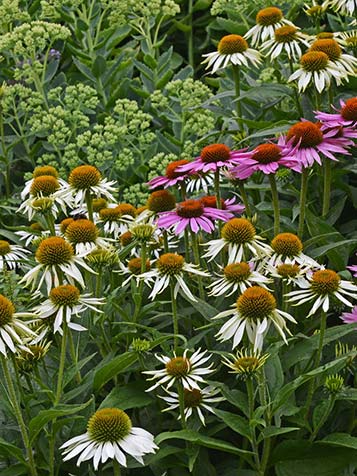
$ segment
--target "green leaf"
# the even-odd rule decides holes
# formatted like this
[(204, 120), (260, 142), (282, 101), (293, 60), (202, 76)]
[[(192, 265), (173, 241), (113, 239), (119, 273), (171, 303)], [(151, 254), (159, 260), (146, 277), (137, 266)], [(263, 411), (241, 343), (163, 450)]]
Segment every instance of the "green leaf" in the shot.
[(249, 416), (248, 399), (246, 393), (243, 392), (239, 390), (233, 390), (227, 389), (224, 385), (221, 389), (223, 395), (229, 402), (230, 403), (240, 409), (247, 417)]
[(270, 394), (273, 398), (284, 383), (284, 376), (280, 360), (278, 355), (271, 355), (264, 367)]
[(357, 239), (352, 239), (348, 240), (339, 241), (326, 245), (312, 249), (309, 253), (310, 256), (316, 258), (322, 257), (329, 251), (334, 250), (341, 247), (348, 248), (357, 244)]
[(259, 443), (265, 439), (274, 437), (275, 436), (300, 430), (300, 428), (298, 427), (280, 427), (268, 426), (270, 427), (263, 428), (259, 437), (257, 441)]
[(240, 449), (233, 445), (224, 441), (204, 435), (201, 433), (191, 430), (183, 430), (179, 431), (169, 432), (164, 432), (158, 435), (155, 440), (158, 445), (164, 441), (171, 439), (180, 439), (221, 451), (241, 455), (251, 455), (252, 453), (248, 451)]
[(1, 476), (19, 476), (26, 475), (28, 476), (29, 473), (29, 469), (27, 465), (23, 464), (12, 464), (9, 468), (5, 469), (1, 469)]
[(215, 413), (219, 418), (223, 420), (225, 424), (237, 433), (248, 438), (251, 442), (252, 436), (248, 421), (244, 418), (238, 415), (226, 411), (215, 409)]
[(124, 410), (135, 408), (140, 408), (145, 407), (153, 403), (153, 399), (145, 392), (147, 386), (145, 381), (138, 381), (126, 385), (122, 387), (121, 386), (115, 387), (111, 391), (101, 404), (99, 408), (114, 407), (120, 408)]
[(78, 59), (73, 56), (72, 57), (73, 62), (81, 73), (88, 79), (93, 82), (96, 82), (96, 79), (89, 68), (78, 60)]
[(107, 65), (107, 63), (105, 59), (102, 55), (98, 55), (95, 60), (93, 64), (91, 69), (93, 74), (96, 77), (94, 78), (99, 78), (105, 73)]
[[(0, 438), (0, 454), (1, 454), (8, 457), (11, 456), (18, 460), (19, 461), (25, 463), (25, 459), (21, 449), (14, 445), (8, 442), (2, 438)], [(2, 475), (2, 470), (1, 473)]]
[(92, 401), (92, 398), (85, 403), (80, 405), (76, 404), (71, 405), (67, 404), (62, 404), (52, 408), (52, 409), (40, 411), (36, 417), (32, 418), (29, 424), (29, 432), (30, 442), (34, 441), (35, 438), (46, 424), (51, 421), (57, 418), (70, 415), (75, 414), (81, 411), (89, 405)]
[(133, 353), (127, 352), (114, 358), (108, 363), (96, 371), (94, 378), (93, 387), (94, 391), (99, 390), (104, 384), (110, 380), (119, 373), (123, 372), (137, 360), (137, 355)]
[(332, 433), (324, 438), (324, 439), (320, 442), (325, 444), (342, 447), (350, 448), (356, 450), (357, 450), (357, 437), (351, 436), (350, 434), (346, 433)]

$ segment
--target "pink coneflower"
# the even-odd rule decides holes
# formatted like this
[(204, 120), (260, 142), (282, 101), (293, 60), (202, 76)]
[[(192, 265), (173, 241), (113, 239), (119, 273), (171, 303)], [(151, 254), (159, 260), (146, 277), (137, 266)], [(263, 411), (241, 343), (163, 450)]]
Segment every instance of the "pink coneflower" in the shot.
[(237, 167), (230, 169), (230, 172), (237, 178), (241, 179), (241, 180), (249, 178), (255, 172), (260, 171), (266, 174), (272, 174), (276, 173), (280, 166), (284, 166), (301, 173), (301, 165), (297, 158), (294, 157), (295, 148), (286, 147), (286, 145), (281, 146), (271, 143), (265, 143), (257, 146), (252, 152), (252, 156), (243, 159)]
[(294, 125), (290, 128), (285, 136), (281, 136), (278, 143), (281, 146), (290, 146), (294, 151), (295, 158), (301, 163), (302, 167), (311, 167), (316, 162), (320, 165), (322, 165), (320, 154), (334, 161), (338, 160), (334, 154), (338, 154), (350, 155), (346, 148), (354, 143), (345, 138), (333, 137), (321, 130), (321, 124), (317, 124), (306, 120), (304, 120)]
[(357, 127), (357, 97), (348, 99), (347, 101), (340, 100), (341, 109), (333, 108), (338, 112), (332, 114), (319, 111), (315, 112), (315, 117), (320, 121), (328, 128), (334, 128), (342, 126), (348, 126)]
[[(241, 214), (245, 211), (245, 207), (244, 205), (239, 203), (235, 203), (235, 197), (232, 197), (232, 198), (224, 200), (225, 199), (221, 199), (221, 207), (219, 207), (223, 210), (226, 210), (235, 214)], [(210, 196), (206, 195), (208, 196), (201, 197), (201, 199), (200, 200), (204, 207), (215, 208), (217, 208), (217, 200), (215, 195)]]
[(168, 164), (166, 168), (165, 175), (156, 177), (149, 181), (148, 184), (150, 189), (161, 187), (167, 188), (168, 187), (173, 186), (183, 181), (187, 178), (188, 174), (185, 172), (178, 171), (178, 167), (185, 165), (190, 162), (186, 160), (177, 160), (179, 161), (174, 161)]
[(352, 272), (353, 276), (353, 277), (357, 277), (357, 265), (353, 265), (351, 266), (347, 266), (347, 270), (348, 269)]
[(345, 324), (348, 324), (357, 323), (357, 307), (354, 307), (350, 313), (346, 312), (341, 315), (340, 318)]
[(248, 157), (252, 154), (244, 149), (237, 151), (231, 151), (229, 147), (224, 144), (212, 144), (203, 148), (199, 157), (185, 165), (178, 167), (181, 172), (196, 173), (202, 172), (204, 173), (215, 172), (221, 168), (226, 167), (231, 167), (237, 164), (239, 159), (243, 159), (244, 157)]
[(221, 210), (214, 208), (204, 206), (200, 200), (187, 200), (176, 205), (176, 210), (162, 213), (157, 220), (157, 227), (167, 229), (174, 227), (175, 234), (178, 235), (188, 227), (192, 232), (197, 233), (201, 230), (211, 233), (215, 229), (214, 220), (221, 220), (226, 222), (233, 217), (233, 214), (227, 210)]

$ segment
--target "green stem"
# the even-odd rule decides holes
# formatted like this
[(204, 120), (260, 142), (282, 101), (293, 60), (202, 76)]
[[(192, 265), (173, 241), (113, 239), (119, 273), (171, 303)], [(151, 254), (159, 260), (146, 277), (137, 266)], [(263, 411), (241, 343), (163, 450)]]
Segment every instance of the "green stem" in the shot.
[(319, 431), (322, 427), (328, 418), (328, 417), (333, 409), (336, 398), (336, 395), (330, 395), (329, 397), (329, 401), (323, 414), (320, 418), (316, 427), (310, 437), (310, 442), (313, 442), (318, 434)]
[[(260, 398), (260, 403), (264, 408), (264, 416), (267, 428), (268, 426), (269, 428), (271, 420), (271, 416), (270, 411), (268, 406), (266, 390), (266, 380), (264, 368), (258, 373), (259, 392)], [(271, 448), (271, 438), (264, 439), (263, 448), (259, 473), (261, 476), (265, 475), (266, 470), (269, 460)]]
[(174, 341), (174, 348), (175, 352), (176, 352), (178, 345), (178, 338), (179, 330), (178, 321), (177, 302), (177, 298), (174, 291), (175, 286), (171, 278), (170, 281), (170, 289), (171, 299), (172, 317), (173, 321)]
[[(249, 420), (249, 422), (252, 422), (254, 414), (254, 408), (255, 404), (254, 399), (255, 401), (254, 396), (253, 381), (251, 377), (246, 378), (246, 384), (248, 400)], [(254, 453), (254, 458), (257, 470), (260, 466), (260, 461), (256, 438), (255, 428), (253, 426), (251, 429), (252, 442), (251, 440), (252, 449)]]
[[(143, 291), (144, 281), (141, 277), (140, 282), (138, 288), (136, 305), (134, 313), (133, 322), (137, 322), (137, 321), (141, 308)], [(141, 245), (141, 274), (145, 273), (146, 269), (146, 257), (147, 255), (146, 242), (142, 242)]]
[(66, 350), (68, 331), (68, 327), (66, 322), (63, 322), (63, 333), (61, 345), (60, 361), (59, 364), (57, 382), (56, 394), (55, 399), (54, 406), (58, 405), (60, 401), (62, 392), (63, 379), (66, 357)]
[(113, 459), (113, 476), (121, 476), (121, 469), (119, 463), (118, 464), (117, 460)]
[(304, 168), (302, 172), (301, 181), (300, 197), (299, 210), (299, 219), (298, 232), (298, 236), (302, 239), (304, 231), (305, 220), (306, 204), (307, 193), (308, 177), (309, 172), (308, 168)]
[(48, 213), (46, 213), (46, 220), (51, 236), (56, 236), (55, 228), (54, 223), (54, 218), (52, 214)]
[(19, 426), (23, 442), (26, 450), (30, 472), (32, 476), (37, 476), (37, 472), (30, 443), (29, 438), (25, 424), (22, 414), (20, 404), (18, 400), (9, 369), (7, 359), (3, 356), (1, 356), (1, 359), (3, 371), (6, 382), (7, 390), (9, 393), (9, 397), (10, 403), (14, 410), (15, 416)]
[(163, 240), (164, 248), (164, 252), (167, 253), (169, 252), (168, 239), (168, 235), (166, 230), (163, 230)]
[(180, 414), (181, 426), (182, 424), (182, 429), (186, 429), (187, 428), (185, 414), (184, 390), (184, 388), (181, 382), (178, 382), (178, 388), (179, 402)]
[(220, 190), (220, 172), (218, 168), (215, 172), (214, 181), (215, 192), (216, 198), (216, 203), (217, 209), (222, 209), (221, 197)]
[(279, 235), (280, 227), (280, 215), (279, 198), (278, 194), (276, 181), (275, 176), (274, 174), (270, 174), (268, 175), (271, 189), (273, 206), (274, 214), (274, 235), (275, 237), (278, 233)]
[(251, 211), (247, 194), (245, 190), (244, 183), (242, 182), (240, 182), (239, 186), (239, 190), (243, 203), (245, 207), (245, 213), (248, 218), (250, 218), (252, 215)]
[(193, 31), (193, 0), (189, 0), (188, 3), (188, 24), (189, 28), (188, 45), (188, 59), (189, 63), (194, 70), (194, 49), (193, 40), (194, 36)]
[(241, 131), (243, 130), (242, 125), (242, 111), (240, 99), (240, 70), (238, 65), (232, 65), (233, 71), (233, 77), (235, 85), (236, 106), (237, 116), (237, 120), (238, 130)]
[(330, 206), (331, 183), (331, 174), (332, 164), (330, 160), (329, 159), (325, 159), (323, 166), (324, 181), (323, 200), (322, 213), (322, 217), (325, 218), (329, 212)]
[[(301, 119), (304, 115), (301, 103), (300, 102), (299, 96), (296, 85), (294, 83), (292, 86), (294, 92), (294, 96), (295, 102), (299, 115), (299, 116)], [(290, 71), (292, 75), (294, 71), (293, 65), (293, 62), (291, 58), (289, 58), (289, 61)]]
[[(191, 231), (191, 239), (192, 247), (194, 255), (194, 261), (196, 265), (200, 267), (201, 266), (201, 262), (199, 248), (197, 237), (197, 236), (198, 235)], [(200, 299), (204, 300), (205, 299), (205, 295), (201, 276), (197, 275), (197, 279)]]
[(76, 380), (77, 384), (80, 384), (82, 380), (80, 371), (78, 368), (78, 358), (74, 343), (73, 337), (71, 332), (70, 331), (68, 336), (69, 340), (69, 347), (72, 360), (76, 368)]

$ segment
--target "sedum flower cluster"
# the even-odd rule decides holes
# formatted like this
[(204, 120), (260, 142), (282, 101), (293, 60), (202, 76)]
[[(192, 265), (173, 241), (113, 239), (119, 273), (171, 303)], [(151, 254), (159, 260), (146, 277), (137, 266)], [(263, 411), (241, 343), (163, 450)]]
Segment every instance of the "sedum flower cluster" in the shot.
[(106, 0), (103, 2), (110, 10), (110, 14), (109, 21), (111, 25), (119, 26), (127, 24), (128, 20), (130, 22), (140, 21), (144, 17), (175, 17), (180, 11), (180, 7), (178, 3), (173, 0), (142, 0), (138, 1), (132, 0), (127, 1), (125, 0)]

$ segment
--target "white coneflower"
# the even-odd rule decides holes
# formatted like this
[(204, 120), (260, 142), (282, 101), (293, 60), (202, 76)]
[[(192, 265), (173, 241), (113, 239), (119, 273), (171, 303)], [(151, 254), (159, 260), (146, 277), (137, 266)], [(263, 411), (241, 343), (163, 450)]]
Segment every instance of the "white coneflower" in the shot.
[(63, 450), (64, 462), (78, 455), (77, 467), (84, 461), (93, 460), (93, 467), (97, 471), (100, 460), (103, 464), (109, 459), (115, 460), (122, 466), (127, 467), (127, 461), (125, 453), (131, 456), (143, 465), (143, 456), (149, 453), (154, 453), (158, 448), (154, 441), (153, 435), (140, 427), (133, 427), (130, 418), (123, 410), (115, 408), (104, 408), (96, 411), (88, 421), (87, 432), (69, 440), (59, 448)]
[(351, 282), (345, 280), (341, 280), (340, 276), (334, 271), (329, 269), (315, 271), (309, 279), (307, 285), (300, 285), (302, 289), (288, 293), (286, 297), (290, 298), (288, 302), (292, 302), (295, 305), (300, 305), (306, 302), (314, 301), (313, 305), (307, 317), (313, 315), (320, 307), (325, 312), (329, 311), (331, 298), (335, 298), (347, 306), (352, 307), (354, 306), (347, 298), (357, 299), (357, 286)]
[(212, 73), (215, 73), (218, 69), (227, 67), (229, 64), (249, 67), (249, 63), (250, 63), (257, 67), (261, 61), (261, 54), (256, 50), (250, 48), (246, 40), (240, 35), (231, 34), (223, 37), (218, 44), (217, 51), (202, 55), (207, 58), (202, 62), (203, 64), (208, 63), (206, 69), (212, 68)]
[(244, 36), (245, 38), (250, 39), (253, 46), (254, 46), (261, 42), (274, 38), (274, 34), (276, 29), (283, 27), (285, 25), (289, 25), (294, 26), (290, 21), (283, 18), (283, 13), (279, 8), (275, 7), (269, 7), (259, 11), (256, 16), (256, 25), (249, 30)]
[(320, 93), (331, 85), (331, 79), (334, 78), (337, 85), (341, 84), (343, 79), (347, 79), (348, 75), (335, 64), (330, 61), (326, 53), (319, 51), (309, 51), (300, 58), (300, 65), (302, 66), (289, 77), (288, 81), (298, 80), (298, 87), (299, 91), (305, 91), (310, 84), (313, 84)]
[(0, 271), (7, 268), (11, 269), (15, 269), (17, 265), (25, 265), (24, 261), (27, 257), (26, 255), (31, 252), (26, 249), (16, 245), (11, 244), (5, 240), (0, 240)]
[[(208, 386), (202, 389), (184, 389), (184, 414), (186, 420), (196, 412), (203, 426), (205, 426), (205, 419), (202, 410), (204, 409), (214, 414), (214, 410), (211, 406), (212, 403), (217, 403), (225, 400), (225, 398), (216, 396), (220, 393), (220, 389), (212, 386)], [(165, 390), (168, 396), (158, 396), (168, 404), (168, 407), (162, 411), (167, 411), (176, 410), (180, 407), (179, 394), (173, 391)], [(179, 414), (178, 421), (181, 417)]]
[(177, 356), (175, 352), (173, 358), (156, 354), (156, 358), (165, 366), (163, 369), (150, 371), (145, 371), (142, 373), (152, 376), (149, 380), (157, 380), (157, 382), (145, 391), (150, 391), (161, 385), (168, 389), (178, 380), (184, 388), (191, 389), (195, 388), (200, 389), (199, 384), (205, 382), (202, 376), (207, 375), (213, 372), (212, 363), (207, 367), (201, 367), (212, 357), (205, 351), (201, 352), (200, 348), (189, 357), (187, 355), (188, 351), (187, 348), (184, 352), (183, 356)]
[(273, 281), (254, 269), (254, 263), (238, 262), (230, 264), (223, 268), (223, 273), (220, 278), (208, 286), (210, 290), (209, 295), (215, 296), (224, 295), (227, 297), (238, 291), (242, 293), (249, 287), (255, 284), (266, 288), (266, 284), (270, 283)]
[(50, 176), (54, 177), (60, 186), (64, 189), (68, 187), (68, 183), (59, 177), (58, 171), (52, 166), (47, 165), (43, 166), (39, 166), (34, 169), (32, 179), (28, 180), (25, 184), (24, 188), (21, 193), (21, 199), (23, 200), (31, 193), (32, 195), (33, 184), (36, 178), (43, 176)]
[(21, 279), (20, 283), (25, 283), (26, 286), (31, 285), (34, 289), (37, 279), (38, 283), (37, 290), (46, 282), (47, 292), (54, 287), (59, 286), (60, 282), (59, 277), (62, 273), (71, 284), (77, 282), (83, 287), (85, 287), (84, 279), (78, 267), (81, 267), (92, 273), (92, 269), (86, 265), (82, 258), (74, 255), (73, 247), (62, 237), (50, 237), (41, 241), (35, 255), (36, 261), (39, 263), (32, 269)]
[(221, 312), (213, 319), (220, 319), (228, 316), (232, 316), (221, 328), (217, 334), (219, 340), (224, 341), (234, 338), (232, 348), (237, 347), (241, 341), (245, 331), (249, 340), (254, 346), (254, 350), (262, 350), (264, 337), (272, 323), (283, 339), (286, 344), (287, 342), (285, 332), (290, 333), (286, 326), (286, 319), (296, 324), (295, 319), (289, 314), (276, 308), (276, 301), (273, 295), (265, 289), (258, 286), (252, 286), (245, 291), (238, 299), (233, 309)]
[(230, 220), (222, 227), (220, 239), (212, 240), (206, 243), (207, 251), (203, 256), (211, 260), (215, 258), (224, 248), (228, 247), (228, 264), (232, 264), (236, 262), (240, 262), (245, 259), (249, 259), (250, 255), (262, 258), (270, 255), (272, 251), (271, 247), (263, 242), (263, 238), (256, 234), (256, 229), (250, 221), (244, 218), (234, 218)]
[(261, 46), (262, 51), (268, 50), (266, 54), (272, 59), (276, 59), (282, 52), (286, 53), (289, 59), (293, 59), (295, 61), (302, 56), (301, 46), (303, 45), (308, 48), (309, 48), (308, 36), (302, 33), (298, 27), (291, 25), (285, 25), (275, 30), (274, 34), (274, 38), (266, 41)]
[(288, 284), (303, 286), (308, 283), (307, 276), (311, 276), (313, 272), (309, 265), (299, 265), (293, 260), (287, 259), (281, 264), (277, 264), (275, 267), (268, 264), (267, 267), (267, 271), (271, 277), (276, 278), (282, 280)]
[(15, 312), (15, 307), (13, 303), (4, 296), (0, 294), (0, 351), (6, 358), (8, 350), (9, 351), (15, 354), (19, 350), (23, 350), (29, 352), (29, 350), (25, 343), (24, 338), (36, 338), (37, 336), (29, 327), (27, 323), (21, 319), (28, 318), (35, 318), (39, 317), (35, 313)]
[(357, 60), (354, 56), (344, 53), (340, 45), (335, 39), (331, 38), (323, 38), (321, 39), (317, 39), (311, 46), (309, 50), (311, 52), (322, 52), (326, 54), (333, 65), (335, 65), (341, 73), (347, 75), (356, 75)]
[(196, 299), (191, 292), (185, 281), (185, 275), (192, 274), (204, 277), (209, 276), (209, 274), (198, 269), (196, 265), (190, 263), (186, 263), (184, 258), (182, 256), (175, 253), (165, 253), (158, 258), (156, 262), (156, 267), (143, 274), (139, 275), (139, 278), (144, 280), (145, 283), (150, 286), (154, 280), (154, 285), (149, 297), (151, 299), (155, 299), (156, 296), (162, 292), (169, 286), (171, 281), (175, 282), (174, 293), (175, 297), (177, 296), (179, 289), (192, 301), (196, 301)]
[[(121, 260), (119, 263), (120, 268), (123, 275), (129, 276), (123, 281), (122, 286), (124, 286), (133, 279), (138, 283), (140, 279), (139, 276), (141, 273), (142, 261), (141, 257), (134, 257), (128, 261), (126, 266)], [(145, 272), (150, 271), (152, 262), (147, 258), (145, 265)]]
[(100, 298), (93, 298), (88, 294), (81, 295), (79, 290), (76, 286), (65, 284), (51, 289), (49, 294), (49, 298), (34, 309), (40, 314), (40, 318), (47, 318), (51, 316), (55, 316), (53, 325), (55, 333), (62, 330), (62, 326), (63, 322), (66, 322), (69, 328), (78, 331), (83, 331), (87, 329), (82, 326), (71, 321), (73, 316), (77, 317), (88, 308), (97, 313), (102, 313), (104, 312), (96, 307), (104, 304), (104, 299)]
[(69, 241), (74, 248), (77, 255), (84, 256), (90, 253), (97, 248), (110, 249), (112, 246), (108, 238), (99, 237), (99, 231), (96, 225), (91, 220), (83, 219), (79, 219), (77, 220), (72, 220), (66, 227), (64, 234), (65, 238)]
[(253, 351), (250, 349), (244, 348), (237, 351), (236, 355), (230, 354), (227, 356), (223, 356), (222, 363), (231, 369), (229, 373), (234, 373), (238, 375), (242, 379), (252, 378), (264, 365), (270, 354), (265, 354), (261, 355), (260, 351)]
[(329, 7), (337, 12), (339, 12), (344, 15), (350, 16), (352, 17), (357, 9), (357, 0), (325, 0), (324, 5), (326, 5), (326, 7)]
[(19, 236), (19, 240), (25, 242), (25, 246), (27, 247), (32, 244), (35, 240), (40, 239), (44, 237), (49, 236), (50, 232), (47, 230), (45, 230), (41, 224), (37, 222), (30, 224), (26, 229), (20, 230), (15, 232), (15, 234)]
[(303, 253), (303, 245), (299, 237), (292, 233), (284, 232), (275, 236), (271, 242), (271, 247), (273, 252), (267, 261), (268, 265), (275, 267), (282, 264), (289, 264), (296, 263), (302, 266), (308, 266), (311, 268), (321, 268), (322, 266), (312, 258)]
[(112, 206), (106, 208), (102, 208), (99, 212), (99, 219), (98, 223), (102, 223), (103, 229), (106, 234), (111, 236), (116, 239), (123, 233), (127, 231), (134, 220), (137, 212), (135, 207), (130, 204), (124, 203), (118, 205)]

